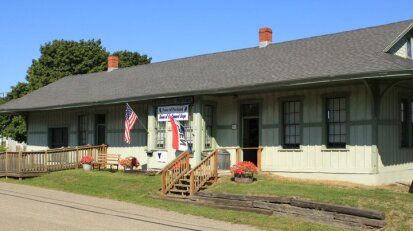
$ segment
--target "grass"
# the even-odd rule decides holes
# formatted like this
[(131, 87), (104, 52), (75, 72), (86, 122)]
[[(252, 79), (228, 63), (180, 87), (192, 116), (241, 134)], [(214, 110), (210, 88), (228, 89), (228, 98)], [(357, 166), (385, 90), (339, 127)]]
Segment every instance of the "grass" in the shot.
[[(172, 202), (153, 199), (149, 195), (159, 193), (160, 183), (160, 176), (154, 176), (134, 175), (121, 172), (113, 173), (102, 171), (85, 172), (79, 169), (56, 172), (43, 176), (20, 181), (8, 179), (0, 181), (51, 188), (59, 190), (98, 197), (107, 198), (175, 211), (186, 214), (202, 216), (213, 219), (251, 225), (268, 230), (341, 230), (335, 228), (284, 217), (270, 216), (246, 212), (225, 210), (176, 202)], [(386, 213), (386, 230), (412, 230), (413, 224), (413, 195), (384, 189), (359, 188), (342, 186), (338, 187), (316, 183), (308, 183), (283, 179), (277, 179), (268, 176), (260, 175), (257, 181), (252, 184), (246, 185), (237, 184), (231, 181), (229, 176), (221, 178), (218, 183), (214, 184), (208, 191), (238, 194), (260, 195), (295, 196), (316, 201), (347, 205), (381, 210)]]
[(312, 200), (313, 201), (344, 205), (361, 208), (365, 208), (377, 210), (385, 212), (386, 218), (386, 230), (413, 230), (413, 195), (406, 192), (409, 188), (396, 185), (392, 185), (384, 187), (370, 187), (357, 185), (341, 184), (328, 184), (325, 182), (312, 182), (262, 175), (258, 175), (253, 187), (250, 185), (243, 185), (237, 184), (231, 181), (229, 176), (222, 178), (219, 184), (216, 184), (209, 188), (208, 192), (215, 192), (235, 194), (253, 195), (283, 196), (288, 197), (293, 196)]

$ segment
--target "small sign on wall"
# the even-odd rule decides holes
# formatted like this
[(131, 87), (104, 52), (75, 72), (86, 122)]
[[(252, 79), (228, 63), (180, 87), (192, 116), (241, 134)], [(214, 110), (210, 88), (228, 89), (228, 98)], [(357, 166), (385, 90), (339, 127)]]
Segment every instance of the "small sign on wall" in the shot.
[(165, 163), (167, 160), (167, 153), (169, 152), (165, 151), (157, 151), (155, 154), (157, 162)]
[(188, 117), (189, 105), (176, 105), (174, 106), (162, 106), (158, 107), (157, 112), (157, 117), (158, 121), (169, 121), (169, 116), (172, 116), (175, 120), (180, 121), (184, 121), (188, 120)]

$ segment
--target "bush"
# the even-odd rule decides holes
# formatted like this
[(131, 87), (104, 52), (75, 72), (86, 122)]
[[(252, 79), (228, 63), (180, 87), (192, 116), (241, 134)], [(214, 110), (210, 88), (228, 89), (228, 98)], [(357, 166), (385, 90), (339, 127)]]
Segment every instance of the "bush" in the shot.
[(5, 147), (1, 145), (0, 146), (0, 152), (5, 152), (6, 151), (6, 147)]

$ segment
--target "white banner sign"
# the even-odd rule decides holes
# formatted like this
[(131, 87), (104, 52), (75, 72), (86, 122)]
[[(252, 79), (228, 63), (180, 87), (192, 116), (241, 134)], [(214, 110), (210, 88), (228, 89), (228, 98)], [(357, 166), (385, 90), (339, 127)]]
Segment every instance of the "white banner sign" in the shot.
[(167, 160), (167, 156), (168, 152), (164, 151), (158, 151), (157, 153), (156, 151), (156, 156), (157, 162), (165, 163)]
[(158, 107), (158, 111), (157, 116), (158, 121), (169, 121), (169, 116), (172, 116), (175, 120), (180, 121), (184, 121), (188, 120), (188, 117), (189, 105), (177, 105), (175, 106), (166, 106)]

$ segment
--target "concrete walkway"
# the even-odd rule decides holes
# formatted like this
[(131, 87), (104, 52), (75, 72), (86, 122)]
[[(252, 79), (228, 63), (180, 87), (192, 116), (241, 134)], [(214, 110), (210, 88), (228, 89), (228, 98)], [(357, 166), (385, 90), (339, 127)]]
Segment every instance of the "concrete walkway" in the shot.
[(70, 193), (28, 186), (6, 183), (0, 183), (0, 230), (86, 230), (84, 231), (103, 230), (235, 230), (239, 231), (246, 230), (255, 230), (255, 228), (247, 226), (228, 223), (190, 215), (186, 215), (138, 205), (106, 199), (97, 198)]

